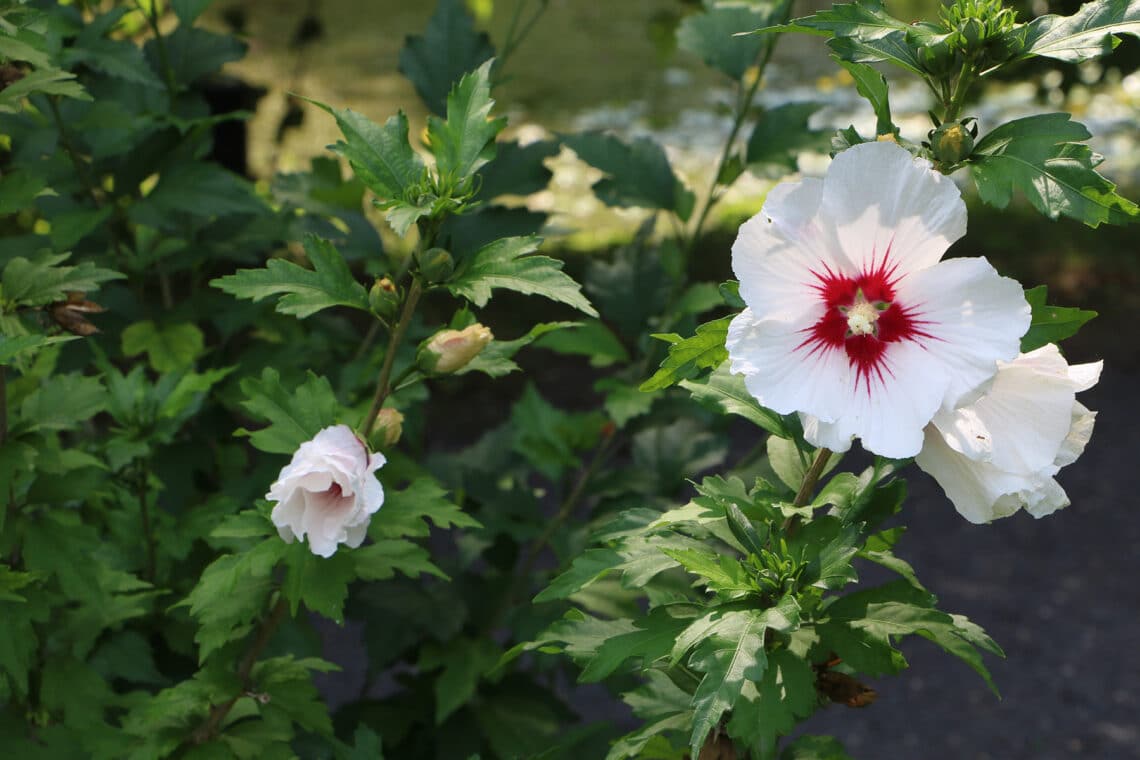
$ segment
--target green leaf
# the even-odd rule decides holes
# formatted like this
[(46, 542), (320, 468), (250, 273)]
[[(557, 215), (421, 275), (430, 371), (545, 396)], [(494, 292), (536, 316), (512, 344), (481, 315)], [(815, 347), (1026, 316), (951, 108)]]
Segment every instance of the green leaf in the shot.
[(698, 56), (706, 63), (734, 80), (741, 80), (748, 68), (756, 64), (769, 40), (757, 35), (734, 36), (741, 32), (748, 32), (768, 24), (777, 4), (756, 6), (742, 5), (708, 7), (704, 12), (687, 15), (681, 22), (676, 32), (677, 46)]
[(750, 592), (756, 589), (750, 572), (733, 556), (692, 549), (675, 549), (663, 548), (662, 552), (676, 561), (690, 573), (699, 577), (701, 584), (707, 586), (711, 592)]
[(161, 373), (171, 372), (191, 366), (204, 353), (204, 335), (198, 327), (190, 323), (175, 323), (160, 327), (150, 320), (145, 320), (133, 324), (122, 331), (121, 338), (122, 352), (127, 356), (135, 356), (145, 352), (151, 367)]
[(28, 335), (12, 337), (0, 333), (0, 365), (8, 365), (24, 354), (53, 344), (67, 342), (77, 339), (78, 336), (69, 335), (63, 336)]
[(1003, 124), (984, 136), (977, 144), (970, 162), (972, 176), (983, 201), (998, 208), (1006, 208), (1016, 189), (1024, 194), (1038, 211), (1052, 219), (1062, 215), (1077, 219), (1092, 227), (1102, 223), (1123, 224), (1131, 222), (1140, 212), (1137, 205), (1115, 193), (1115, 185), (1094, 171), (1101, 158), (1080, 142), (1091, 136), (1084, 125), (1071, 121), (1067, 112), (1026, 117)]
[(500, 658), (501, 651), (494, 643), (485, 639), (460, 638), (447, 642), (446, 647), (430, 645), (422, 650), (418, 665), (421, 670), (430, 671), (442, 667), (442, 672), (434, 680), (435, 710), (435, 726), (441, 726), (452, 713), (467, 703), (475, 693), (477, 684), (482, 677), (493, 670)]
[(494, 102), (490, 96), (490, 75), (493, 61), (489, 60), (473, 72), (465, 75), (448, 94), (446, 122), (435, 116), (429, 116), (427, 138), (429, 146), (436, 159), (437, 169), (441, 177), (463, 180), (469, 176), (483, 163), (493, 155), (495, 137), (506, 126), (506, 118), (490, 119), (490, 113)]
[(408, 143), (408, 119), (402, 111), (388, 119), (382, 127), (350, 109), (337, 110), (321, 102), (305, 98), (309, 102), (333, 116), (345, 139), (330, 148), (348, 160), (357, 178), (383, 200), (397, 200), (406, 198), (408, 190), (423, 181), (425, 169), (422, 161)]
[(559, 144), (554, 141), (541, 140), (522, 146), (516, 142), (498, 142), (494, 159), (479, 169), (480, 180), (477, 197), (487, 201), (503, 195), (528, 195), (545, 189), (554, 173), (543, 162), (559, 154)]
[[(102, 282), (124, 278), (121, 273), (97, 267), (92, 262), (84, 262), (75, 266), (59, 266), (70, 257), (70, 253), (55, 254), (45, 251), (38, 254), (30, 260), (23, 257), (14, 257), (7, 263), (0, 278), (0, 295), (6, 305), (17, 304), (25, 306), (40, 306), (57, 301), (66, 300), (66, 291), (96, 291)], [(7, 306), (4, 311), (10, 311), (11, 307)]]
[(889, 100), (888, 84), (886, 78), (880, 73), (866, 64), (849, 62), (833, 56), (837, 63), (851, 74), (856, 86), (857, 92), (870, 103), (877, 119), (876, 128), (876, 135), (897, 135), (899, 130), (892, 122)]
[(1083, 4), (1071, 17), (1051, 14), (1038, 17), (1027, 24), (1024, 29), (1017, 29), (1016, 33), (1025, 35), (1019, 58), (1038, 56), (1074, 63), (1105, 55), (1113, 51), (1121, 41), (1113, 35), (1122, 34), (1140, 36), (1140, 0), (1098, 0)]
[(30, 172), (19, 170), (13, 170), (5, 173), (0, 179), (0, 214), (12, 214), (31, 205), (36, 197), (47, 187), (47, 179)]
[(1025, 291), (1026, 299), (1031, 306), (1032, 312), (1030, 328), (1021, 341), (1021, 352), (1026, 353), (1050, 343), (1057, 343), (1075, 334), (1088, 321), (1097, 316), (1097, 312), (1075, 308), (1046, 306), (1047, 286), (1041, 285)]
[(427, 537), (430, 533), (429, 520), (438, 529), (459, 528), (481, 528), (481, 524), (463, 511), (437, 482), (427, 476), (417, 479), (401, 491), (387, 491), (382, 510), (372, 517), (368, 534), (374, 538)]
[(638, 138), (627, 144), (613, 136), (595, 132), (589, 132), (562, 136), (563, 143), (577, 154), (580, 159), (607, 174), (592, 186), (593, 191), (602, 202), (609, 206), (654, 208), (675, 212), (683, 221), (688, 219), (695, 203), (695, 197), (675, 175), (662, 148), (650, 138)]
[(630, 357), (626, 348), (603, 321), (595, 319), (577, 323), (567, 323), (568, 328), (543, 336), (534, 345), (563, 354), (589, 357), (591, 366), (598, 367), (606, 367), (621, 362), (628, 362)]
[(440, 0), (423, 34), (408, 37), (399, 55), (399, 70), (411, 81), (417, 92), (432, 112), (441, 115), (445, 113), (448, 95), (453, 83), (464, 74), (473, 70), (493, 56), (495, 52), (486, 34), (475, 32), (473, 21), (461, 0)]
[(641, 392), (637, 386), (629, 384), (616, 378), (611, 377), (601, 379), (595, 383), (594, 389), (605, 394), (603, 405), (605, 412), (619, 429), (625, 428), (630, 421), (649, 412), (657, 398), (653, 395)]
[(789, 438), (794, 435), (793, 429), (786, 418), (762, 406), (748, 391), (745, 385), (743, 376), (732, 374), (727, 366), (722, 364), (706, 377), (698, 380), (683, 380), (679, 384), (690, 392), (695, 400), (710, 404), (722, 412), (741, 416), (777, 437)]
[(533, 236), (500, 239), (482, 247), (463, 263), (455, 277), (446, 284), (447, 289), (481, 307), (489, 301), (494, 288), (502, 288), (526, 294), (540, 295), (571, 306), (592, 316), (598, 315), (581, 292), (581, 286), (562, 271), (563, 262), (541, 255), (531, 255), (540, 245), (543, 239)]
[(154, 71), (163, 71), (168, 63), (176, 84), (183, 88), (201, 77), (218, 71), (224, 64), (239, 60), (245, 56), (247, 45), (233, 35), (214, 33), (198, 27), (179, 25), (172, 33), (164, 35), (162, 39), (165, 55), (159, 53), (159, 43), (153, 38), (146, 43), (144, 51)]
[(432, 562), (428, 553), (423, 547), (404, 539), (379, 539), (370, 544), (351, 551), (347, 554), (352, 560), (355, 574), (362, 580), (369, 581), (390, 579), (397, 571), (416, 581), (422, 573), (432, 575), (446, 580), (449, 577)]
[(580, 682), (599, 682), (616, 671), (631, 658), (639, 660), (641, 669), (647, 669), (655, 662), (668, 656), (673, 647), (676, 636), (688, 625), (688, 620), (671, 616), (665, 607), (657, 607), (646, 616), (635, 622), (633, 630), (608, 637), (600, 644), (579, 678)]
[(321, 430), (338, 422), (339, 406), (328, 379), (309, 372), (306, 380), (291, 393), (282, 388), (277, 370), (267, 367), (262, 372), (260, 379), (248, 377), (241, 380), (241, 390), (245, 397), (242, 406), (253, 415), (270, 423), (269, 427), (254, 432), (239, 428), (235, 435), (248, 436), (253, 447), (268, 453), (293, 454), (301, 444), (313, 438)]
[(844, 749), (841, 743), (832, 736), (803, 735), (799, 737), (785, 748), (780, 755), (780, 760), (854, 760)]
[(107, 403), (106, 392), (99, 378), (82, 376), (76, 373), (54, 375), (25, 397), (20, 407), (19, 421), (12, 425), (12, 432), (23, 432), (73, 429), (105, 408)]
[(903, 32), (893, 32), (884, 36), (869, 40), (852, 37), (836, 37), (828, 40), (828, 47), (842, 60), (860, 64), (888, 62), (920, 76), (926, 75), (913, 47), (909, 44)]
[(705, 673), (693, 696), (693, 729), (690, 740), (691, 756), (698, 756), (707, 736), (720, 722), (723, 715), (734, 708), (741, 700), (743, 690), (748, 682), (759, 682), (764, 676), (768, 663), (764, 645), (764, 624), (750, 615), (738, 628), (721, 636), (705, 639), (691, 660), (689, 665)]
[(171, 0), (171, 6), (182, 25), (191, 26), (197, 18), (210, 6), (213, 0)]
[(0, 112), (18, 112), (23, 98), (36, 94), (53, 95), (81, 100), (92, 100), (92, 98), (78, 82), (75, 74), (52, 68), (31, 71), (21, 78), (0, 91)]
[(810, 150), (821, 151), (826, 149), (829, 143), (829, 134), (825, 131), (812, 130), (809, 126), (809, 118), (821, 108), (821, 104), (813, 102), (794, 102), (763, 110), (748, 140), (745, 159), (748, 164), (773, 164), (794, 171), (798, 166), (797, 157), (800, 152)]
[(670, 342), (668, 355), (656, 373), (640, 385), (640, 390), (647, 392), (661, 390), (689, 378), (699, 369), (715, 369), (728, 358), (725, 342), (731, 317), (725, 317), (702, 324), (698, 327), (694, 336), (684, 339), (675, 334), (657, 334), (652, 336)]
[(353, 742), (352, 751), (344, 756), (343, 760), (384, 760), (381, 737), (365, 725), (361, 724), (357, 727), (353, 736)]
[(576, 452), (592, 447), (596, 443), (603, 421), (600, 414), (576, 414), (564, 412), (550, 404), (540, 395), (532, 384), (528, 384), (522, 395), (512, 408), (513, 440), (513, 450), (520, 454), (533, 466), (555, 482), (566, 469), (579, 466), (579, 457)]
[(281, 259), (271, 259), (264, 269), (242, 269), (234, 274), (212, 280), (210, 284), (236, 297), (258, 301), (266, 297), (284, 294), (277, 302), (276, 310), (302, 319), (324, 309), (336, 306), (345, 306), (369, 312), (368, 292), (355, 278), (341, 255), (331, 243), (312, 235), (305, 237), (304, 251), (315, 269), (310, 270)]
[(243, 637), (252, 627), (252, 621), (264, 612), (265, 603), (273, 587), (272, 571), (289, 546), (275, 536), (266, 540), (239, 554), (223, 555), (206, 567), (195, 587), (179, 606), (188, 606), (191, 615), (198, 619), (199, 627), (194, 639), (199, 645), (199, 662), (205, 662), (212, 652), (229, 642)]
[(190, 216), (199, 219), (219, 218), (237, 214), (261, 214), (266, 212), (266, 205), (256, 194), (251, 183), (217, 164), (203, 161), (182, 161), (161, 172), (159, 181), (152, 192), (131, 208), (129, 213), (131, 221), (180, 234), (186, 225), (185, 217)]
[(343, 610), (348, 591), (348, 583), (355, 579), (356, 566), (352, 558), (353, 551), (345, 548), (328, 558), (319, 557), (313, 554), (307, 542), (297, 541), (289, 545), (285, 553), (286, 576), (281, 591), (289, 601), (291, 615), (295, 617), (302, 602), (310, 610), (331, 620), (339, 625), (343, 624)]
[(556, 578), (542, 591), (535, 596), (533, 602), (538, 603), (567, 598), (580, 591), (601, 578), (605, 574), (618, 568), (624, 562), (624, 556), (613, 548), (595, 548), (586, 550), (576, 556), (568, 569)]
[(745, 687), (745, 698), (736, 704), (726, 728), (729, 735), (737, 741), (754, 748), (756, 757), (772, 757), (779, 737), (791, 732), (797, 722), (814, 712), (819, 703), (815, 682), (815, 673), (809, 663), (787, 649), (779, 649), (770, 653), (763, 679)]
[(858, 2), (835, 4), (830, 9), (821, 10), (809, 16), (795, 19), (785, 25), (773, 28), (768, 31), (801, 31), (828, 36), (853, 38), (865, 41), (877, 40), (898, 32), (905, 32), (909, 25), (887, 13), (882, 3), (877, 0), (862, 0)]

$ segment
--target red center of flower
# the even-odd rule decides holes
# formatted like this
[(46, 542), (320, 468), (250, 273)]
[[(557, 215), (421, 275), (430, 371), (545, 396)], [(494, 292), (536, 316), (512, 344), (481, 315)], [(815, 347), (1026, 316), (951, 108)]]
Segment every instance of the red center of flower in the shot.
[(895, 302), (896, 265), (889, 264), (889, 249), (882, 261), (856, 276), (835, 273), (824, 264), (823, 272), (814, 271), (819, 283), (813, 285), (825, 306), (823, 314), (815, 324), (805, 330), (808, 336), (797, 348), (806, 348), (811, 353), (843, 349), (856, 373), (856, 383), (862, 381), (869, 392), (872, 375), (882, 381), (884, 374), (892, 374), (883, 357), (891, 343), (932, 337), (923, 328), (927, 321), (919, 319), (914, 309)]

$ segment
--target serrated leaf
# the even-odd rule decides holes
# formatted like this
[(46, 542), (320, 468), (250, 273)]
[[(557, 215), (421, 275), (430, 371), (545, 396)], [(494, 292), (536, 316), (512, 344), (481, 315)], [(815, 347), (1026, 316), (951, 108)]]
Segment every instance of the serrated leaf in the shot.
[(446, 288), (454, 294), (468, 299), (477, 306), (482, 307), (490, 300), (494, 288), (502, 288), (526, 294), (539, 295), (571, 306), (592, 316), (598, 316), (596, 311), (581, 293), (581, 286), (562, 271), (563, 262), (541, 255), (532, 255), (540, 245), (543, 239), (533, 236), (500, 239), (480, 248), (460, 268), (459, 272), (446, 284)]
[(475, 693), (479, 680), (493, 669), (500, 658), (501, 651), (494, 643), (485, 639), (460, 638), (447, 643), (446, 649), (424, 651), (417, 666), (423, 670), (433, 670), (442, 666), (442, 671), (435, 679), (433, 688), (435, 699), (435, 726), (441, 726), (450, 715), (469, 701)]
[(106, 392), (99, 378), (82, 376), (76, 373), (54, 375), (25, 397), (21, 405), (19, 418), (12, 426), (12, 432), (50, 431), (72, 429), (104, 409), (107, 401)]
[(198, 161), (183, 161), (163, 170), (158, 183), (146, 197), (131, 207), (129, 214), (132, 221), (159, 229), (179, 232), (186, 227), (185, 217), (189, 216), (197, 220), (219, 218), (239, 214), (259, 214), (267, 212), (266, 204), (256, 195), (253, 185), (245, 179), (212, 162)]
[(861, 39), (854, 37), (836, 37), (828, 40), (827, 45), (841, 60), (862, 64), (884, 62), (891, 63), (919, 76), (926, 75), (913, 47), (908, 43), (904, 32), (894, 32), (874, 39)]
[(433, 563), (426, 549), (410, 541), (399, 539), (378, 539), (372, 543), (349, 552), (348, 556), (352, 559), (355, 574), (362, 580), (372, 581), (390, 579), (397, 571), (416, 581), (423, 574), (431, 575), (447, 580), (448, 576)]
[(461, 528), (478, 528), (483, 527), (476, 519), (465, 513), (435, 480), (422, 476), (400, 491), (391, 490), (387, 491), (382, 510), (372, 517), (368, 534), (374, 538), (427, 537), (430, 533), (429, 521), (438, 529)]
[(1087, 322), (1096, 316), (1098, 312), (1074, 308), (1046, 306), (1047, 286), (1041, 285), (1025, 291), (1025, 296), (1032, 309), (1031, 323), (1029, 329), (1021, 341), (1021, 353), (1027, 353), (1050, 343), (1057, 343), (1075, 334)]
[(626, 143), (616, 137), (596, 132), (588, 132), (562, 136), (563, 143), (577, 154), (580, 159), (607, 174), (592, 186), (593, 191), (602, 202), (609, 206), (654, 208), (675, 212), (683, 221), (688, 219), (695, 203), (695, 197), (675, 175), (662, 148), (651, 139), (642, 137)]
[(493, 154), (495, 137), (507, 125), (504, 118), (489, 118), (494, 101), (490, 98), (490, 77), (493, 60), (489, 60), (476, 70), (462, 77), (448, 95), (446, 122), (435, 116), (428, 116), (427, 139), (441, 177), (461, 181), (469, 176)]
[(69, 335), (63, 336), (27, 335), (13, 337), (0, 334), (0, 365), (8, 365), (25, 353), (31, 351), (57, 343), (67, 342), (78, 339), (78, 336)]
[(33, 70), (0, 91), (0, 112), (18, 112), (22, 99), (36, 93), (90, 101), (92, 98), (77, 80), (75, 74), (54, 68)]
[(1100, 159), (1082, 141), (1090, 137), (1088, 130), (1064, 112), (1026, 117), (1003, 124), (984, 136), (977, 144), (970, 161), (971, 174), (983, 201), (998, 208), (1006, 208), (1016, 190), (1024, 194), (1037, 210), (1052, 219), (1064, 214), (1095, 228), (1101, 223), (1124, 224), (1131, 222), (1140, 212), (1137, 205), (1115, 193), (1115, 185), (1094, 170)]
[(886, 78), (880, 73), (866, 64), (849, 62), (838, 57), (834, 57), (837, 63), (851, 75), (855, 83), (857, 91), (872, 107), (877, 119), (876, 128), (876, 135), (898, 135), (898, 128), (893, 124), (890, 109), (888, 84)]
[(171, 372), (191, 366), (203, 354), (205, 343), (204, 335), (198, 327), (190, 323), (179, 323), (160, 326), (149, 320), (145, 320), (133, 324), (122, 331), (121, 344), (124, 355), (132, 357), (146, 352), (148, 361), (152, 368), (161, 373)]
[(219, 70), (224, 64), (239, 60), (245, 56), (247, 45), (233, 35), (214, 33), (200, 27), (179, 25), (172, 33), (163, 35), (162, 41), (165, 55), (158, 53), (158, 42), (153, 38), (146, 43), (144, 51), (154, 71), (163, 71), (168, 64), (176, 84), (183, 88), (201, 77)]
[(819, 703), (815, 682), (815, 673), (809, 663), (787, 649), (779, 649), (770, 653), (763, 679), (745, 689), (745, 699), (737, 703), (726, 727), (728, 734), (738, 741), (752, 748), (757, 757), (772, 757), (779, 737), (791, 732), (796, 723), (814, 712)]
[(102, 282), (124, 278), (123, 274), (96, 266), (90, 262), (83, 262), (74, 266), (59, 266), (70, 257), (70, 253), (57, 254), (44, 251), (38, 254), (30, 260), (23, 257), (12, 258), (6, 265), (0, 278), (0, 294), (6, 303), (28, 306), (39, 306), (66, 299), (66, 291), (96, 291)]
[(291, 615), (295, 617), (302, 603), (310, 610), (339, 624), (343, 624), (343, 610), (348, 591), (348, 585), (356, 576), (356, 565), (352, 557), (353, 552), (345, 548), (327, 558), (315, 556), (306, 542), (297, 541), (289, 545), (285, 555), (286, 574), (281, 591), (290, 604)]
[(641, 668), (646, 669), (653, 663), (668, 656), (673, 647), (676, 636), (687, 626), (688, 620), (671, 616), (664, 607), (659, 607), (635, 622), (633, 630), (608, 637), (599, 646), (579, 677), (580, 683), (600, 681), (616, 671), (630, 659), (639, 659)]
[(702, 12), (686, 16), (677, 28), (676, 37), (678, 47), (699, 56), (705, 63), (735, 80), (740, 80), (751, 65), (755, 65), (768, 40), (761, 36), (755, 35), (735, 36), (741, 32), (747, 32), (764, 26), (770, 23), (772, 12), (778, 7), (774, 4), (757, 6), (743, 5), (709, 7)]
[(411, 81), (417, 92), (432, 112), (441, 115), (445, 113), (448, 95), (453, 83), (464, 74), (473, 70), (493, 56), (495, 52), (486, 34), (475, 31), (473, 21), (462, 0), (440, 0), (423, 34), (408, 37), (399, 55), (399, 70)]
[(355, 278), (341, 255), (331, 243), (310, 234), (304, 241), (305, 252), (314, 269), (310, 270), (281, 259), (270, 259), (264, 269), (241, 269), (234, 274), (212, 280), (210, 284), (236, 297), (258, 301), (268, 297), (284, 294), (277, 302), (276, 310), (302, 319), (324, 309), (336, 306), (344, 306), (369, 311), (368, 292)]
[(626, 348), (603, 321), (594, 319), (576, 323), (566, 323), (567, 329), (558, 331), (542, 337), (535, 342), (536, 346), (562, 354), (589, 357), (591, 366), (604, 367), (620, 362), (628, 362), (630, 357)]
[(533, 602), (538, 603), (567, 598), (571, 595), (580, 591), (609, 572), (616, 569), (624, 560), (623, 555), (613, 548), (597, 548), (586, 550), (575, 557), (569, 568), (556, 578), (542, 591), (534, 597)]
[(1083, 4), (1072, 16), (1044, 15), (1029, 22), (1019, 33), (1024, 34), (1024, 46), (1017, 58), (1039, 56), (1074, 63), (1109, 54), (1119, 43), (1116, 33), (1140, 36), (1140, 0), (1098, 0)]
[(745, 386), (743, 376), (732, 374), (728, 367), (722, 364), (706, 377), (698, 380), (682, 380), (679, 385), (688, 390), (697, 401), (710, 403), (723, 412), (741, 416), (777, 437), (790, 438), (794, 433), (786, 418), (764, 407), (750, 394)]
[(689, 664), (705, 674), (693, 695), (693, 729), (690, 740), (691, 756), (698, 756), (707, 736), (719, 723), (723, 715), (734, 708), (741, 699), (745, 683), (761, 681), (768, 663), (764, 646), (764, 626), (754, 618), (749, 618), (727, 638), (710, 638), (703, 641)]
[(406, 115), (401, 111), (387, 120), (382, 127), (350, 109), (338, 110), (316, 100), (303, 98), (308, 102), (322, 109), (334, 117), (345, 139), (330, 148), (348, 160), (357, 178), (383, 200), (396, 200), (405, 198), (407, 191), (425, 178), (423, 160), (412, 149), (408, 140), (408, 123)]
[(188, 26), (193, 24), (196, 19), (210, 6), (213, 0), (171, 0), (171, 6), (178, 18), (180, 23)]
[(259, 378), (248, 377), (241, 380), (241, 390), (245, 397), (242, 406), (253, 415), (270, 423), (269, 427), (254, 431), (240, 429), (234, 434), (249, 436), (251, 444), (256, 448), (267, 453), (293, 454), (301, 444), (313, 438), (321, 430), (338, 422), (339, 406), (329, 381), (309, 371), (305, 381), (290, 392), (281, 387), (279, 374), (276, 369), (266, 367)]
[(756, 587), (749, 572), (745, 569), (736, 557), (701, 550), (663, 548), (662, 552), (676, 561), (690, 573), (699, 577), (702, 584), (708, 587), (709, 591), (718, 592), (753, 591)]
[(540, 140), (523, 146), (516, 142), (498, 142), (494, 159), (479, 168), (480, 181), (478, 187), (477, 199), (491, 200), (503, 195), (528, 195), (546, 188), (553, 173), (544, 163), (546, 159), (556, 156), (560, 147), (557, 142), (550, 140)]
[(656, 373), (640, 385), (640, 391), (649, 392), (663, 389), (687, 379), (698, 369), (715, 369), (729, 357), (725, 344), (729, 324), (733, 317), (725, 317), (702, 324), (697, 328), (695, 335), (686, 339), (674, 334), (653, 336), (671, 343), (667, 356)]
[(803, 31), (828, 36), (853, 38), (866, 41), (879, 39), (897, 32), (905, 32), (908, 24), (888, 14), (882, 3), (877, 0), (862, 0), (858, 2), (833, 4), (831, 8), (818, 11), (809, 16), (794, 19), (787, 24), (772, 28), (764, 31)]

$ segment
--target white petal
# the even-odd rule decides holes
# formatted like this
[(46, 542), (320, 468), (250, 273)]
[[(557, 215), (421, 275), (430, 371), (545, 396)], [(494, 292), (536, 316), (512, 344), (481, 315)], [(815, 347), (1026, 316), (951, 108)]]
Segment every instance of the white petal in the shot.
[(1092, 435), (1096, 413), (1089, 410), (1078, 402), (1075, 402), (1072, 409), (1072, 416), (1070, 429), (1057, 454), (1053, 464), (1058, 468), (1066, 466), (1076, 461), (1083, 452)]
[(1103, 366), (1103, 361), (1069, 366), (1069, 377), (1076, 385), (1075, 390), (1078, 392), (1090, 389), (1098, 382)]
[(1069, 505), (1070, 501), (1063, 489), (1054, 478), (1044, 478), (1030, 493), (1021, 495), (1025, 502), (1026, 511), (1038, 519), (1049, 515), (1060, 509)]
[(985, 523), (1014, 513), (1022, 502), (1016, 495), (1022, 491), (1032, 490), (1035, 484), (1032, 478), (1002, 472), (988, 463), (972, 461), (950, 448), (932, 424), (926, 429), (923, 447), (915, 460), (920, 468), (935, 478), (959, 513), (972, 523)]
[(922, 346), (910, 341), (891, 343), (881, 358), (883, 374), (852, 383), (845, 391), (842, 414), (832, 423), (820, 422), (814, 433), (818, 439), (806, 438), (814, 445), (826, 445), (821, 441), (835, 441), (854, 435), (861, 439), (863, 447), (872, 452), (889, 458), (907, 458), (916, 455), (923, 446), (923, 430), (938, 409), (944, 394), (946, 378), (930, 360)]
[(773, 320), (761, 321), (755, 319), (751, 309), (746, 309), (730, 322), (726, 345), (731, 361), (730, 368), (733, 373), (744, 375), (747, 389), (763, 405), (781, 414), (803, 412), (831, 421), (842, 411), (851, 372), (846, 354), (839, 350), (821, 350), (814, 352), (804, 346), (804, 330), (815, 323), (816, 313), (808, 313), (802, 320), (791, 323)]
[(966, 232), (966, 209), (958, 189), (949, 178), (934, 171), (929, 162), (915, 158), (903, 148), (891, 142), (874, 142), (855, 146), (838, 154), (828, 169), (820, 207), (820, 217), (836, 228), (836, 235), (848, 259), (861, 269), (870, 269), (880, 262), (888, 250), (899, 274), (923, 269), (937, 262), (951, 244)]
[(846, 426), (834, 422), (828, 423), (823, 422), (817, 417), (800, 413), (799, 417), (803, 428), (805, 440), (814, 446), (827, 448), (834, 452), (845, 452), (849, 450), (854, 438), (854, 434), (847, 430)]
[(823, 181), (815, 179), (781, 183), (771, 190), (761, 211), (742, 225), (732, 247), (732, 268), (740, 283), (740, 296), (756, 313), (758, 319), (795, 319), (819, 299), (815, 288), (826, 269), (855, 273), (850, 263), (831, 255), (837, 249), (829, 236), (829, 228), (822, 226), (816, 217)]
[(1029, 327), (1030, 309), (1019, 282), (999, 275), (984, 258), (946, 260), (921, 271), (906, 275), (896, 285), (896, 302), (915, 311), (921, 323), (917, 326), (931, 336), (922, 341), (930, 356), (939, 362), (948, 382), (942, 405), (949, 410), (958, 406), (961, 399), (992, 378), (997, 370), (997, 360), (1010, 360), (1017, 355), (1021, 337)]

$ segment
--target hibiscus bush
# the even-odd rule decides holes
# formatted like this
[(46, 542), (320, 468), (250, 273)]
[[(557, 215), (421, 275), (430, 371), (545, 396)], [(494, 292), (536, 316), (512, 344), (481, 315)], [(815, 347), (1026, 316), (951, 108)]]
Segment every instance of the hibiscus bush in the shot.
[[(691, 188), (655, 140), (581, 131), (528, 143), (509, 139), (493, 94), (548, 2), (518, 0), (505, 39), (496, 47), (459, 0), (440, 0), (424, 32), (407, 39), (398, 64), (430, 112), (421, 133), (401, 111), (381, 123), (306, 91), (310, 117), (334, 120), (343, 137), (307, 170), (255, 183), (225, 148), (258, 95), (218, 71), (245, 54), (244, 42), (198, 24), (208, 1), (4, 4), (0, 29), (0, 204), (7, 215), (0, 278), (0, 607), (0, 737), (12, 757), (724, 758), (838, 760), (849, 757), (836, 739), (797, 732), (797, 725), (828, 702), (866, 708), (877, 694), (863, 681), (907, 668), (898, 640), (915, 634), (968, 664), (996, 691), (984, 659), (1003, 652), (976, 621), (945, 609), (894, 549), (905, 531), (906, 470), (912, 462), (932, 476), (964, 519), (981, 524), (1022, 511), (1043, 518), (1070, 503), (1056, 476), (1083, 453), (1096, 417), (1076, 397), (1097, 382), (1101, 364), (1070, 364), (1057, 346), (1095, 314), (1048, 304), (1046, 289), (1002, 276), (985, 258), (943, 258), (968, 227), (959, 179), (998, 210), (1020, 196), (1045, 217), (1128, 225), (1140, 212), (1099, 172), (1086, 128), (1060, 112), (980, 128), (971, 111), (985, 79), (1034, 56), (1075, 63), (1111, 53), (1118, 33), (1136, 33), (1134, 4), (1097, 0), (1072, 15), (1024, 19), (995, 0), (954, 0), (934, 22), (901, 22), (876, 2), (848, 2), (798, 19), (789, 0), (705, 1), (677, 23), (676, 44), (721, 74), (733, 93), (729, 131), (706, 187)], [(761, 107), (756, 100), (775, 47), (785, 33), (819, 34), (876, 114), (876, 134), (812, 129), (813, 103)], [(547, 216), (516, 201), (548, 187), (550, 158), (564, 150), (601, 172), (591, 190), (604, 205), (647, 210), (628, 245), (564, 263), (541, 238)], [(809, 152), (830, 156), (824, 175), (783, 178), (722, 254), (735, 279), (701, 281), (712, 212), (742, 175), (792, 175)], [(907, 135), (892, 121), (888, 81), (874, 63), (903, 67), (931, 90), (928, 133)], [(880, 586), (852, 588), (869, 563), (897, 578)], [(590, 723), (577, 712), (600, 698), (615, 719)], [(745, 444), (729, 425), (748, 424)]]

